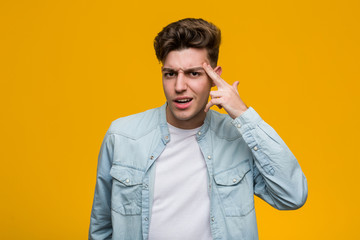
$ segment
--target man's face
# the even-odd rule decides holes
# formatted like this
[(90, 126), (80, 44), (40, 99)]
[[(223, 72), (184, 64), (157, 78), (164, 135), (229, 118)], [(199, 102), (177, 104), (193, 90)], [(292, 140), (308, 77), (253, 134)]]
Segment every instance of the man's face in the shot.
[[(208, 100), (210, 90), (212, 86), (212, 82), (202, 67), (203, 62), (209, 63), (207, 56), (207, 50), (205, 49), (188, 48), (188, 49), (177, 50), (169, 52), (163, 63), (162, 72), (162, 77), (164, 92), (168, 103), (166, 111), (167, 121), (172, 125), (179, 128), (190, 129), (198, 127), (202, 125), (206, 115), (204, 109)], [(220, 74), (222, 68), (218, 67), (214, 70)]]

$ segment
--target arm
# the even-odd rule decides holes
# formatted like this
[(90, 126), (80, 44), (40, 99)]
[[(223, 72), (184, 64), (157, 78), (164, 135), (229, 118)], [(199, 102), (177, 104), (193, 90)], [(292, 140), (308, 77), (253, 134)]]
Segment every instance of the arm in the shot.
[(234, 119), (233, 124), (237, 127), (251, 151), (254, 159), (253, 173), (254, 175), (254, 193), (274, 207), (278, 209), (295, 209), (300, 207), (305, 203), (307, 196), (307, 182), (296, 159), (284, 142), (274, 130), (265, 122), (261, 118), (252, 108), (248, 108), (241, 99), (237, 90), (238, 81), (231, 85), (227, 84), (220, 76), (221, 70), (214, 71), (209, 64), (204, 63), (202, 66), (219, 90), (210, 92), (211, 99), (205, 107), (205, 111), (208, 111), (211, 106), (216, 105), (221, 108), (224, 108), (227, 113)]
[(107, 239), (111, 239), (112, 235), (111, 210), (110, 208), (111, 204), (111, 198), (112, 178), (109, 173), (112, 165), (113, 149), (113, 136), (108, 133), (105, 136), (101, 146), (100, 152), (98, 158), (97, 177), (94, 197), (91, 215), (89, 233), (89, 239), (94, 240)]
[(305, 202), (307, 198), (307, 181), (295, 157), (277, 133), (256, 113), (254, 109), (250, 108), (240, 116), (233, 120), (233, 124), (238, 127), (238, 129), (251, 150), (254, 160), (253, 172), (254, 182), (254, 194), (261, 198), (274, 207), (283, 210), (300, 208)]

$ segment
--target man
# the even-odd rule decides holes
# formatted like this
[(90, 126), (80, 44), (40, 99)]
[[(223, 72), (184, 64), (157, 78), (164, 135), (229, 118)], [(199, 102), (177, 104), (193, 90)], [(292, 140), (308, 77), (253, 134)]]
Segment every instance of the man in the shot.
[[(220, 30), (212, 24), (201, 19), (184, 19), (167, 25), (157, 36), (154, 43), (157, 58), (162, 62), (162, 79), (164, 91), (167, 101), (162, 107), (115, 120), (106, 134), (99, 155), (96, 187), (91, 217), (89, 239), (130, 239), (170, 240), (179, 239), (193, 240), (224, 239), (258, 239), (257, 227), (254, 206), (254, 194), (261, 198), (277, 209), (297, 209), (305, 203), (307, 196), (307, 182), (296, 159), (282, 140), (272, 128), (262, 120), (252, 107), (247, 107), (241, 99), (237, 90), (238, 81), (230, 86), (220, 77), (222, 70), (217, 64), (220, 41)], [(208, 109), (215, 104), (229, 114), (222, 114)], [(211, 91), (212, 86), (217, 86), (217, 91)]]

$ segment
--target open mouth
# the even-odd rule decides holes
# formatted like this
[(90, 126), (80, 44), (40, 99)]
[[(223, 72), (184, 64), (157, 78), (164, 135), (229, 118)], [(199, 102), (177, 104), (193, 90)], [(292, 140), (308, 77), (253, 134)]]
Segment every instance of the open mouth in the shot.
[(184, 110), (189, 108), (191, 106), (193, 98), (192, 100), (192, 98), (184, 97), (180, 97), (174, 100), (173, 101), (176, 108), (180, 110)]
[(174, 100), (176, 103), (183, 104), (187, 103), (193, 100), (191, 99), (193, 98), (186, 98), (184, 99), (180, 99)]

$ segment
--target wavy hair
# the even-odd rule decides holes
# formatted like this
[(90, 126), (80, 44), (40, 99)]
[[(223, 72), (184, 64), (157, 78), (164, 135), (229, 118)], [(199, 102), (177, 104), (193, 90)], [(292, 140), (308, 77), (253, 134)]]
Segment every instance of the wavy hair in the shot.
[(221, 33), (220, 29), (213, 24), (202, 19), (188, 18), (171, 23), (162, 29), (154, 39), (154, 46), (157, 59), (163, 63), (169, 52), (175, 50), (180, 50), (188, 48), (204, 48), (207, 50), (209, 62), (214, 68), (217, 64), (221, 39)]

